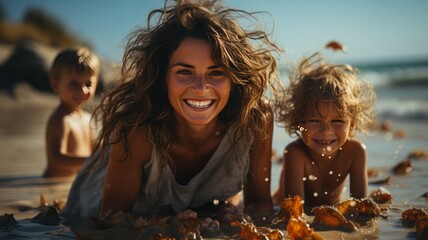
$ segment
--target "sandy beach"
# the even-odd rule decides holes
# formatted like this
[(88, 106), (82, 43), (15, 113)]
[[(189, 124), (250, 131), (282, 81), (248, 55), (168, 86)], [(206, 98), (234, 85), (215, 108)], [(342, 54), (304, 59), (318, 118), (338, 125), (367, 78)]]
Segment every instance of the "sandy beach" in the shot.
[[(44, 143), (44, 127), (46, 119), (57, 103), (56, 96), (31, 90), (28, 86), (22, 85), (17, 88), (17, 98), (13, 99), (5, 95), (0, 95), (0, 213), (13, 213), (20, 224), (18, 228), (18, 236), (24, 235), (32, 239), (37, 238), (26, 230), (30, 227), (34, 228), (34, 224), (29, 223), (28, 219), (32, 218), (40, 211), (36, 208), (40, 205), (40, 197), (42, 193), (50, 205), (54, 199), (66, 200), (69, 188), (73, 178), (47, 179), (40, 178), (45, 166)], [(321, 232), (321, 235), (339, 237), (346, 239), (358, 239), (362, 237), (368, 239), (415, 239), (416, 235), (414, 228), (403, 228), (401, 221), (401, 212), (410, 208), (428, 208), (428, 199), (420, 196), (428, 190), (428, 167), (427, 160), (412, 160), (413, 170), (408, 174), (400, 176), (393, 175), (391, 171), (392, 167), (407, 158), (408, 154), (415, 149), (428, 149), (428, 125), (423, 121), (398, 120), (391, 123), (394, 129), (402, 131), (405, 135), (398, 138), (393, 136), (393, 132), (374, 132), (369, 135), (362, 135), (358, 137), (367, 144), (368, 156), (368, 167), (378, 170), (379, 175), (369, 180), (372, 182), (392, 175), (392, 183), (383, 185), (369, 184), (369, 192), (375, 190), (381, 186), (390, 191), (393, 198), (392, 204), (385, 205), (390, 209), (387, 218), (378, 218), (372, 222), (370, 227), (363, 228), (357, 233), (352, 234), (335, 231)], [(280, 153), (284, 145), (292, 140), (281, 128), (275, 127), (275, 131), (273, 149)], [(61, 225), (53, 230), (48, 230), (40, 226), (38, 234), (46, 234), (53, 231), (62, 231), (66, 240), (74, 237), (73, 233), (63, 229), (65, 227)], [(280, 164), (273, 162), (271, 183), (273, 192), (277, 187), (280, 168)], [(346, 191), (342, 194), (346, 197), (350, 193)], [(95, 100), (88, 108), (93, 107)], [(3, 234), (0, 230), (0, 239)]]

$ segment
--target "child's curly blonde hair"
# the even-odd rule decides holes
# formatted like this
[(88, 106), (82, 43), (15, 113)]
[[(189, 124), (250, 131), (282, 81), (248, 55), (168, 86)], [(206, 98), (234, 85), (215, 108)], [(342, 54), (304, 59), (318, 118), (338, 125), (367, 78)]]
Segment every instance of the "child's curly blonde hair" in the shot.
[(348, 65), (338, 65), (326, 63), (320, 53), (317, 52), (309, 57), (302, 60), (298, 68), (291, 70), (289, 85), (282, 96), (276, 99), (274, 108), (277, 122), (283, 125), (287, 132), (292, 136), (298, 135), (299, 130), (299, 126), (307, 116), (307, 112), (320, 101), (332, 101), (337, 107), (340, 113), (351, 120), (351, 126), (350, 137), (355, 136), (356, 132), (366, 132), (374, 126), (375, 120), (375, 113), (373, 107), (376, 97), (375, 93), (371, 84), (358, 80), (358, 70)]

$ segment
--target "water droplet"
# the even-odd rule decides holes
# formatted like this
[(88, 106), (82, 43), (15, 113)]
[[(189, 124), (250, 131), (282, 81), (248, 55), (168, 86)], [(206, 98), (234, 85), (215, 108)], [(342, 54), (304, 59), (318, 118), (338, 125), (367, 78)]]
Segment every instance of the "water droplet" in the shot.
[(311, 162), (313, 166), (315, 163), (315, 162)]
[(339, 173), (338, 176), (339, 177), (342, 175)]
[(266, 219), (266, 217), (262, 217), (262, 220), (265, 221)]
[(340, 147), (339, 149), (341, 152), (342, 148), (342, 147)]
[(305, 181), (308, 179), (305, 177), (303, 177), (302, 180)]
[(326, 195), (329, 193), (326, 191), (323, 193)]
[(267, 171), (267, 168), (266, 167), (262, 170)]
[(214, 205), (218, 205), (220, 202), (218, 199), (214, 199), (213, 202)]
[(318, 193), (316, 192), (315, 191), (313, 195), (316, 197), (318, 196)]
[(267, 176), (264, 180), (266, 181), (264, 182), (268, 182), (269, 180), (269, 178)]
[(320, 155), (323, 157), (326, 155), (322, 154)]
[(284, 154), (287, 154), (288, 152), (288, 150), (286, 148), (284, 151)]
[(326, 150), (330, 152), (331, 150), (332, 152), (332, 147), (331, 146), (327, 146), (326, 149)]
[(388, 142), (392, 140), (393, 136), (394, 135), (390, 132), (386, 132), (384, 135), (385, 142), (386, 141)]
[(310, 181), (311, 180), (312, 181), (317, 180), (317, 177), (313, 175), (309, 175), (308, 177)]
[(299, 127), (299, 131), (301, 132), (305, 131), (305, 128), (303, 127)]
[(331, 159), (333, 157), (329, 156), (328, 159)]
[(333, 173), (333, 171), (329, 171), (329, 174), (332, 175)]
[(228, 200), (225, 200), (224, 203), (227, 204), (228, 204)]

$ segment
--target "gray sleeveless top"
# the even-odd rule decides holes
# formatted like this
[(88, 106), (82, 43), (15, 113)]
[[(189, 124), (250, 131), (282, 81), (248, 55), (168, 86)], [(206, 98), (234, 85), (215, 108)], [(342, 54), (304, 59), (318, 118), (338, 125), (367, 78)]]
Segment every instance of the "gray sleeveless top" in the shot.
[[(137, 214), (142, 214), (156, 212), (166, 206), (171, 206), (174, 211), (179, 212), (189, 208), (196, 208), (215, 200), (223, 201), (230, 197), (235, 195), (243, 189), (250, 164), (249, 157), (249, 152), (253, 138), (243, 139), (237, 143), (233, 143), (231, 133), (232, 126), (227, 132), (216, 150), (204, 168), (185, 185), (178, 184), (175, 180), (173, 173), (168, 166), (162, 170), (160, 163), (159, 153), (154, 147), (150, 160), (144, 167), (144, 177), (140, 195), (133, 207), (133, 212)], [(94, 170), (90, 168), (91, 162), (98, 158), (100, 154), (98, 150), (86, 162), (76, 177), (71, 187), (66, 205), (63, 211), (66, 214), (90, 217), (97, 216), (99, 212), (101, 205), (103, 187), (108, 161), (104, 161), (102, 166)], [(109, 156), (109, 150), (107, 147), (105, 156), (108, 160)]]

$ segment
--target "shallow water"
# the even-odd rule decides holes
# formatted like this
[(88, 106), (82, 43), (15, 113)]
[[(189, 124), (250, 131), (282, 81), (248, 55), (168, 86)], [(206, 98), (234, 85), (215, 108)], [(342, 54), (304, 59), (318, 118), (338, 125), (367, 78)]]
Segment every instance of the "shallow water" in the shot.
[[(33, 93), (25, 98), (20, 98), (18, 102), (0, 95), (0, 170), (0, 214), (12, 213), (19, 222), (12, 233), (0, 228), (0, 239), (73, 239), (77, 236), (66, 225), (52, 226), (44, 226), (28, 221), (37, 214), (38, 210), (40, 194), (44, 195), (50, 205), (54, 199), (66, 199), (72, 178), (44, 179), (40, 177), (45, 166), (44, 145), (43, 133), (45, 121), (56, 104), (56, 97)], [(352, 234), (335, 231), (320, 232), (321, 235), (329, 239), (416, 239), (415, 228), (403, 228), (401, 221), (401, 211), (411, 208), (428, 208), (428, 199), (419, 196), (428, 191), (428, 160), (413, 160), (413, 171), (403, 176), (394, 176), (390, 185), (381, 185), (391, 192), (393, 198), (390, 208), (387, 219), (378, 217), (367, 227), (362, 228), (357, 232)], [(368, 167), (379, 170), (379, 176), (371, 181), (384, 178), (391, 175), (391, 168), (407, 157), (408, 153), (417, 148), (428, 149), (428, 124), (423, 121), (396, 120), (392, 123), (395, 128), (405, 130), (407, 135), (403, 138), (394, 138), (389, 134), (377, 132), (366, 136), (358, 136), (366, 144), (368, 153)], [(129, 229), (116, 228), (106, 230), (84, 229), (85, 236), (121, 236), (132, 235)], [(277, 152), (281, 152), (283, 147), (292, 140), (281, 128), (276, 127), (273, 147)], [(272, 163), (272, 191), (276, 190), (278, 183), (280, 164)], [(369, 185), (369, 193), (381, 186), (379, 185)], [(346, 199), (349, 193), (345, 190), (343, 195)]]

